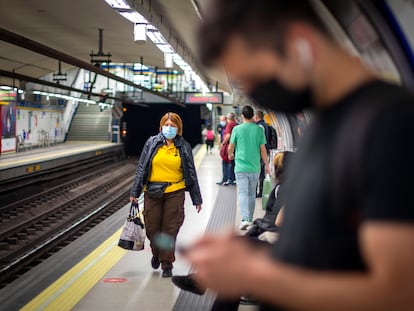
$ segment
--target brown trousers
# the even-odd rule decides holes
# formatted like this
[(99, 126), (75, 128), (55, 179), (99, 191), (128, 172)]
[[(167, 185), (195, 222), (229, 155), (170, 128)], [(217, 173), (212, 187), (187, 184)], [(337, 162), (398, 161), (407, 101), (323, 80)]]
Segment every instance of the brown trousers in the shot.
[(144, 199), (144, 211), (143, 213), (144, 217), (146, 234), (150, 242), (153, 256), (158, 257), (160, 260), (162, 269), (171, 269), (175, 260), (175, 249), (171, 251), (167, 251), (158, 249), (154, 242), (154, 238), (157, 233), (165, 233), (175, 238), (176, 238), (180, 228), (182, 226), (184, 219), (184, 208), (185, 192), (184, 189), (174, 192), (164, 194), (162, 199), (150, 199), (145, 192)]

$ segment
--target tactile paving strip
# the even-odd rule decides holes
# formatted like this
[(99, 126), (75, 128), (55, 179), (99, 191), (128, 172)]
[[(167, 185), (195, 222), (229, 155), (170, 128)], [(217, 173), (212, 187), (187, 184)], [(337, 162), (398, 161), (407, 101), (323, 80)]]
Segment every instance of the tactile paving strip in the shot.
[[(221, 187), (218, 193), (213, 211), (206, 228), (206, 233), (213, 234), (218, 232), (224, 228), (234, 228), (236, 215), (237, 205), (236, 186), (228, 186), (226, 187)], [(214, 296), (208, 293), (202, 296), (197, 295), (184, 291), (180, 291), (179, 295), (172, 311), (191, 311), (195, 310), (206, 311), (210, 311), (214, 301)]]

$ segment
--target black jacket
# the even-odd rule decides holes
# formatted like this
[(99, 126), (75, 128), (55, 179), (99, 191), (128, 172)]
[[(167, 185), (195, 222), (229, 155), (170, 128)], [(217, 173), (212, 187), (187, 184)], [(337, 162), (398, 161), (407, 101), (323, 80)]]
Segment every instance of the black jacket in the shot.
[[(135, 197), (139, 197), (145, 186), (147, 184), (151, 168), (153, 158), (160, 147), (167, 142), (162, 134), (158, 134), (158, 135), (150, 137), (145, 144), (139, 160), (135, 179), (131, 191), (131, 196)], [(198, 182), (191, 146), (185, 139), (180, 136), (176, 136), (174, 143), (178, 150), (181, 158), (184, 177), (186, 187), (186, 191), (189, 191), (193, 204), (198, 205), (202, 204), (202, 199)]]

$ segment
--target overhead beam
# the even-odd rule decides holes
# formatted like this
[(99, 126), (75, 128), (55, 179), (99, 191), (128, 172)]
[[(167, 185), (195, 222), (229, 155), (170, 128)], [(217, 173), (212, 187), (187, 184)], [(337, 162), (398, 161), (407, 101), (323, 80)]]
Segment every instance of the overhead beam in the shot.
[[(81, 93), (87, 95), (89, 94), (89, 91), (87, 91), (80, 89), (75, 88), (61, 84), (56, 83), (32, 77), (17, 73), (8, 71), (0, 70), (0, 76), (19, 80), (33, 83), (50, 87), (57, 88), (68, 91), (76, 92)], [(98, 93), (91, 93), (92, 96), (99, 97), (104, 97), (108, 99), (110, 99), (122, 101), (123, 99), (121, 98), (103, 95)]]
[(87, 70), (109, 78), (127, 85), (166, 99), (171, 102), (181, 106), (186, 106), (182, 103), (172, 99), (166, 95), (141, 86), (134, 83), (133, 82), (113, 74), (89, 63), (76, 58), (67, 54), (46, 46), (42, 44), (2, 28), (0, 28), (0, 40), (4, 41), (9, 43), (32, 51), (51, 58), (56, 59), (79, 68), (82, 68)]

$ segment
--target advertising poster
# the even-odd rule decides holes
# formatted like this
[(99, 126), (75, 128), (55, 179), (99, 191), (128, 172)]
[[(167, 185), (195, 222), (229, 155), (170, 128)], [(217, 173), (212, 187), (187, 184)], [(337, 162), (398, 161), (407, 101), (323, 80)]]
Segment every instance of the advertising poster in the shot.
[(8, 91), (0, 90), (0, 97), (1, 119), (1, 153), (15, 151), (16, 149), (16, 95), (14, 92)]

